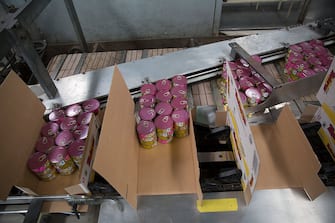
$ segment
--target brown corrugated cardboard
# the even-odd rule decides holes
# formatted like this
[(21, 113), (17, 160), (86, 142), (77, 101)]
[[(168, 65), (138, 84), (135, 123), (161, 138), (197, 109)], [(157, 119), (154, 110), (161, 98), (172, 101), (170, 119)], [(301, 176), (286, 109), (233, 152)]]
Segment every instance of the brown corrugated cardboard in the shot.
[(94, 157), (95, 145), (98, 139), (98, 130), (100, 122), (94, 118), (91, 120), (82, 168), (70, 176), (58, 176), (53, 180), (49, 182), (40, 181), (27, 167), (27, 163), (29, 156), (33, 153), (36, 141), (40, 133), (40, 129), (45, 122), (43, 121), (44, 106), (20, 78), (13, 72), (8, 75), (4, 82), (0, 87), (0, 103), (2, 106), (0, 110), (0, 119), (1, 127), (0, 131), (1, 137), (0, 144), (1, 152), (0, 175), (3, 180), (0, 186), (0, 199), (5, 199), (13, 186), (17, 186), (30, 194), (47, 195), (60, 195), (68, 193), (75, 194), (88, 193), (87, 184), (92, 163)]
[(137, 195), (144, 195), (197, 193), (201, 196), (200, 186), (198, 181), (199, 177), (199, 172), (192, 123), (190, 126), (190, 136), (180, 139), (174, 139), (172, 143), (164, 145), (160, 144), (156, 147), (150, 150), (143, 149), (138, 142), (135, 129), (134, 103), (120, 72), (116, 65), (114, 72), (111, 88), (106, 109), (97, 151), (93, 168), (101, 175), (135, 208), (137, 207)]
[(323, 183), (320, 179), (317, 174), (321, 167), (319, 162), (297, 121), (288, 106), (284, 107), (275, 123), (255, 126), (249, 126), (244, 109), (241, 103), (236, 85), (228, 65), (228, 91), (227, 89), (229, 111), (228, 114), (228, 120), (232, 130), (231, 135), (231, 139), (237, 164), (242, 171), (242, 183), (245, 199), (248, 204), (254, 191), (253, 187), (256, 183), (255, 189), (301, 188), (303, 188), (309, 198), (312, 200), (324, 192), (326, 189)]
[(260, 169), (256, 189), (290, 188), (303, 188), (309, 198), (313, 200), (327, 189), (324, 185), (317, 174), (321, 166), (310, 145), (298, 123), (293, 114), (288, 107), (284, 107), (277, 121), (273, 124), (252, 126), (252, 129), (260, 158)]

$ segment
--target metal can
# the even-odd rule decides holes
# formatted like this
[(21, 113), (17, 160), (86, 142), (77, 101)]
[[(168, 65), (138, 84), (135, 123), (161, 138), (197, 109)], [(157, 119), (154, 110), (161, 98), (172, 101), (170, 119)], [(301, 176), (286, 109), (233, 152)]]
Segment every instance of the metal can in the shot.
[(262, 96), (260, 92), (257, 88), (251, 87), (252, 88), (248, 88), (245, 92), (245, 96), (246, 94), (249, 104), (249, 105), (254, 106), (261, 102), (262, 98)]
[(171, 105), (174, 109), (178, 110), (183, 109), (187, 109), (188, 103), (187, 99), (179, 97), (178, 98), (174, 98), (171, 103)]
[(74, 104), (69, 106), (68, 106), (65, 111), (65, 113), (67, 117), (73, 117), (79, 115), (82, 111), (82, 109), (80, 105), (78, 104)]
[(80, 168), (82, 160), (84, 156), (85, 148), (85, 141), (80, 139), (73, 142), (68, 149), (68, 152), (70, 156), (78, 168)]
[(60, 109), (58, 110), (53, 111), (49, 114), (48, 119), (49, 117), (49, 121), (56, 122), (59, 124), (60, 124), (60, 123), (65, 116), (65, 112), (62, 110)]
[(242, 79), (241, 77), (239, 81), (240, 87), (243, 91), (244, 91), (249, 88), (252, 87), (254, 87), (253, 79), (248, 77), (242, 77)]
[(87, 138), (89, 130), (89, 126), (85, 125), (83, 125), (79, 126), (76, 130), (73, 131), (73, 135), (76, 140), (80, 139), (83, 140)]
[(156, 99), (160, 102), (168, 102), (166, 103), (170, 102), (171, 98), (172, 98), (172, 94), (169, 92), (171, 91), (165, 90), (161, 91), (159, 91), (156, 95)]
[(49, 137), (41, 136), (37, 141), (35, 147), (36, 151), (41, 152), (47, 154), (50, 152), (55, 145), (55, 141), (53, 137)]
[(154, 109), (152, 108), (142, 108), (139, 112), (140, 119), (142, 120), (149, 121), (153, 120), (156, 115), (156, 113)]
[(174, 124), (174, 136), (178, 138), (181, 138), (187, 136), (189, 133), (189, 113), (185, 110), (178, 110), (173, 112), (171, 117), (172, 117)]
[(90, 99), (88, 100), (83, 102), (82, 105), (84, 112), (92, 112), (96, 114), (99, 112), (100, 104), (100, 102), (96, 99)]
[(154, 84), (150, 83), (142, 85), (140, 90), (142, 95), (155, 95), (157, 90)]
[(174, 98), (178, 97), (182, 97), (186, 98), (187, 96), (187, 90), (186, 86), (185, 86), (179, 85), (181, 86), (176, 86), (171, 89), (171, 93)]
[(159, 115), (169, 115), (171, 114), (173, 109), (171, 105), (169, 103), (163, 102), (161, 102), (157, 104), (155, 108), (156, 114)]
[(36, 175), (38, 176), (38, 178), (44, 181), (49, 181), (55, 178), (56, 176), (56, 169), (53, 167), (48, 159), (46, 154), (39, 152), (34, 152), (30, 157), (28, 161), (28, 166), (31, 171)]
[(272, 91), (272, 87), (269, 84), (265, 83), (260, 83), (262, 84), (258, 85), (258, 87), (257, 87), (259, 91), (260, 91), (262, 96), (262, 100), (266, 100), (264, 99), (268, 98)]
[(147, 107), (152, 108), (154, 107), (155, 103), (155, 97), (152, 95), (145, 95), (141, 97), (140, 96), (139, 103), (141, 108)]
[(147, 121), (141, 120), (137, 126), (137, 132), (140, 143), (143, 148), (150, 149), (156, 146), (157, 144), (157, 140), (156, 129), (154, 123), (150, 121)]
[(89, 125), (91, 120), (93, 116), (93, 113), (89, 112), (87, 112), (80, 114), (77, 118), (77, 123), (80, 125)]
[(246, 77), (250, 77), (251, 75), (251, 70), (248, 68), (244, 67), (240, 67), (236, 69), (236, 74), (238, 77), (239, 78)]
[(62, 147), (56, 147), (48, 154), (48, 158), (53, 166), (54, 166), (60, 175), (68, 175), (72, 174), (75, 170), (76, 169), (75, 165), (67, 151), (66, 148)]
[(77, 122), (75, 117), (68, 117), (64, 118), (60, 125), (61, 130), (68, 130), (72, 131), (76, 129), (77, 127)]
[(173, 121), (171, 117), (169, 116), (159, 115), (155, 120), (155, 125), (157, 129), (157, 134), (158, 142), (164, 144), (166, 144), (172, 141), (173, 137), (173, 132), (174, 134), (173, 127)]
[(50, 137), (54, 137), (58, 134), (59, 130), (59, 125), (55, 122), (49, 122), (45, 124), (41, 129), (41, 135), (43, 136)]
[(166, 79), (161, 79), (163, 80), (158, 80), (155, 84), (155, 85), (157, 89), (157, 91), (167, 91), (171, 89), (171, 83), (170, 81)]
[(73, 142), (74, 138), (72, 133), (68, 130), (63, 130), (65, 131), (60, 132), (55, 139), (55, 144), (59, 146), (62, 146), (63, 147), (68, 145)]
[(175, 75), (172, 79), (173, 86), (185, 86), (186, 88), (187, 84), (187, 78), (183, 75)]

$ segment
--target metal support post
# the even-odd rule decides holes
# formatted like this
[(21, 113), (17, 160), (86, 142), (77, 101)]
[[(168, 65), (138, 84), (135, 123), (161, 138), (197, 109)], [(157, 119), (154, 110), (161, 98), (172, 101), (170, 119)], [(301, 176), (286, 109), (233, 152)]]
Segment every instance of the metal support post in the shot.
[(29, 37), (29, 35), (24, 28), (17, 25), (11, 29), (7, 30), (11, 42), (14, 47), (19, 55), (22, 56), (30, 68), (33, 74), (36, 78), (49, 98), (54, 98), (58, 92), (56, 87), (54, 83), (44, 65), (40, 57), (34, 48), (32, 42)]
[(43, 203), (43, 200), (41, 199), (34, 199), (30, 204), (28, 210), (28, 211), (25, 218), (23, 223), (37, 223), (39, 218)]
[(79, 41), (83, 52), (88, 52), (88, 46), (84, 35), (82, 29), (79, 19), (77, 14), (72, 0), (64, 0), (65, 5), (71, 20), (74, 30)]

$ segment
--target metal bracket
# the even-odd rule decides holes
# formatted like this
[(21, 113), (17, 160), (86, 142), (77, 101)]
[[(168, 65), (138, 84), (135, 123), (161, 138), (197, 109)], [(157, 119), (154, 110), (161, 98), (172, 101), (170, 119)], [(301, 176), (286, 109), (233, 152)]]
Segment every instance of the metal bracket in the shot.
[(309, 95), (318, 91), (324, 78), (325, 78), (326, 72), (321, 72), (313, 76), (304, 78), (293, 82), (283, 83), (283, 84), (276, 81), (262, 65), (254, 61), (248, 53), (237, 43), (233, 42), (228, 45), (232, 47), (231, 55), (234, 59), (238, 55), (248, 62), (256, 71), (258, 73), (272, 86), (273, 90), (269, 97), (266, 101), (256, 106), (246, 108), (246, 113), (252, 113), (264, 111), (264, 109), (273, 107), (275, 105), (297, 99), (303, 96)]

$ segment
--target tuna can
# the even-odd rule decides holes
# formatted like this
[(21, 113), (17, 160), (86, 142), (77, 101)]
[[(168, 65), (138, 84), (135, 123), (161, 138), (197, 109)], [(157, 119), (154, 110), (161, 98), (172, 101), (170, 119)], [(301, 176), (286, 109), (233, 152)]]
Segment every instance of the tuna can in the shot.
[(147, 84), (142, 85), (140, 90), (143, 97), (144, 94), (145, 95), (155, 95), (157, 90), (154, 84), (149, 83)]
[(260, 92), (257, 88), (251, 87), (252, 88), (248, 88), (245, 92), (245, 96), (246, 94), (249, 104), (249, 105), (254, 106), (261, 102), (262, 98), (262, 96)]
[(302, 42), (300, 43), (299, 44), (299, 45), (302, 49), (303, 51), (308, 49), (312, 49), (314, 47), (308, 42)]
[(324, 48), (326, 47), (320, 46), (314, 46), (314, 49), (315, 53), (318, 57), (322, 57), (323, 56), (328, 55), (328, 49)]
[(329, 55), (325, 56), (320, 56), (319, 58), (322, 63), (323, 66), (329, 67), (333, 59), (333, 57)]
[(174, 136), (178, 138), (181, 138), (187, 136), (189, 133), (189, 115), (187, 111), (185, 110), (179, 110), (173, 112), (171, 117), (172, 117), (174, 125)]
[(100, 104), (100, 102), (96, 99), (90, 99), (86, 101), (85, 100), (82, 104), (82, 107), (85, 113), (86, 112), (92, 112), (96, 114), (99, 112)]
[(65, 113), (64, 111), (60, 109), (61, 110), (56, 110), (51, 112), (48, 117), (49, 119), (49, 121), (56, 122), (60, 124), (61, 120), (65, 117)]
[(157, 134), (158, 142), (164, 144), (166, 144), (172, 141), (173, 137), (173, 132), (174, 134), (173, 127), (173, 121), (171, 117), (169, 116), (159, 115), (155, 120), (155, 125), (157, 129)]
[(175, 75), (172, 79), (173, 86), (185, 86), (186, 88), (187, 84), (187, 78), (185, 76), (181, 75)]
[(49, 122), (45, 124), (41, 129), (41, 134), (42, 136), (51, 137), (55, 137), (58, 133), (59, 129), (59, 125), (55, 122)]
[(298, 45), (292, 45), (290, 46), (289, 47), (289, 52), (291, 52), (291, 51), (299, 53), (303, 51), (302, 47)]
[(137, 131), (138, 137), (142, 147), (148, 149), (150, 149), (157, 145), (157, 140), (156, 129), (154, 123), (150, 121), (145, 121), (141, 120), (137, 126)]
[(28, 166), (31, 171), (36, 175), (38, 176), (38, 178), (44, 181), (49, 181), (55, 178), (56, 176), (56, 171), (54, 167), (53, 167), (48, 159), (46, 154), (39, 152), (34, 152), (30, 157), (28, 161)]
[(156, 113), (154, 109), (152, 108), (142, 108), (139, 112), (139, 116), (141, 120), (149, 121), (153, 120), (156, 115)]
[(57, 172), (61, 175), (68, 175), (72, 174), (75, 170), (76, 169), (75, 165), (67, 151), (64, 147), (56, 147), (48, 154), (48, 158), (53, 166), (56, 168)]
[(185, 86), (176, 86), (171, 89), (171, 93), (174, 98), (178, 97), (182, 97), (186, 98), (187, 96), (187, 90)]
[(142, 108), (146, 107), (153, 108), (155, 104), (155, 97), (152, 95), (146, 95), (142, 96), (139, 100), (140, 107)]
[(68, 149), (68, 152), (70, 156), (78, 168), (80, 168), (82, 160), (84, 156), (85, 148), (85, 141), (80, 139), (73, 142)]
[(247, 77), (251, 76), (251, 70), (248, 68), (244, 67), (240, 67), (236, 69), (236, 75), (239, 77), (237, 78)]
[(161, 102), (157, 104), (155, 108), (155, 111), (157, 115), (169, 115), (171, 114), (173, 109), (171, 105), (169, 103), (163, 102)]
[(55, 145), (55, 141), (53, 137), (47, 137), (43, 136), (39, 138), (36, 143), (35, 147), (36, 151), (41, 152), (46, 154), (50, 152), (50, 151)]
[(187, 109), (188, 103), (187, 99), (179, 97), (180, 98), (174, 98), (171, 103), (171, 105), (173, 108), (177, 110), (182, 109)]
[[(309, 59), (308, 57), (308, 63), (313, 67), (317, 66), (321, 66), (322, 64), (321, 60), (317, 59), (319, 58), (314, 57), (310, 57)], [(305, 69), (307, 69), (306, 67)]]
[(82, 125), (89, 125), (91, 120), (93, 116), (93, 113), (89, 112), (84, 112), (86, 113), (83, 113), (78, 116), (76, 122), (77, 120), (77, 124)]
[(68, 117), (64, 118), (60, 125), (61, 130), (68, 130), (72, 131), (76, 129), (77, 127), (77, 122), (75, 117)]
[(65, 147), (66, 146), (73, 142), (74, 138), (72, 133), (68, 130), (63, 130), (65, 131), (60, 132), (55, 139), (55, 143), (56, 145)]
[(79, 115), (82, 110), (81, 106), (78, 104), (75, 104), (68, 106), (65, 111), (66, 116), (69, 117), (73, 117)]
[(170, 101), (172, 97), (172, 93), (171, 95), (170, 91), (166, 90), (164, 91), (159, 91), (156, 95), (156, 99), (160, 102), (168, 102), (166, 103), (170, 102)]
[(308, 42), (313, 46), (323, 46), (324, 45), (323, 41), (317, 39), (313, 39)]
[(260, 92), (261, 92), (262, 96), (262, 100), (265, 100), (270, 95), (272, 91), (272, 87), (268, 84), (266, 83), (262, 83), (257, 87)]
[(83, 125), (79, 126), (76, 130), (73, 131), (73, 135), (76, 140), (80, 139), (83, 140), (87, 138), (89, 130), (89, 126), (85, 125)]
[(249, 88), (252, 87), (254, 87), (254, 84), (252, 79), (248, 77), (244, 77), (239, 80), (240, 88), (244, 91)]
[(171, 89), (171, 83), (170, 81), (166, 79), (161, 79), (163, 80), (158, 80), (155, 84), (155, 85), (157, 89), (157, 91), (167, 91)]

